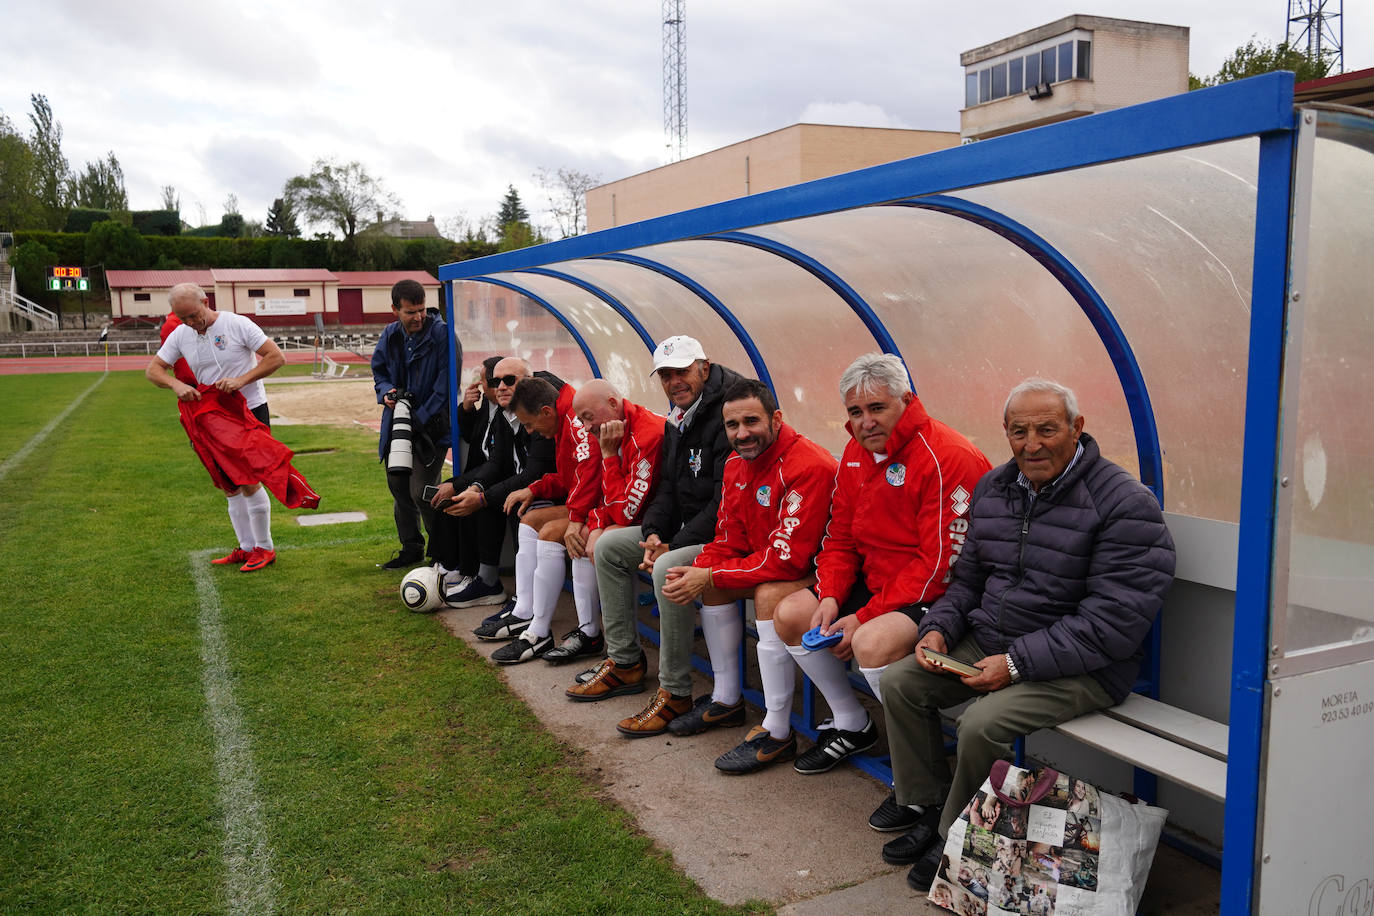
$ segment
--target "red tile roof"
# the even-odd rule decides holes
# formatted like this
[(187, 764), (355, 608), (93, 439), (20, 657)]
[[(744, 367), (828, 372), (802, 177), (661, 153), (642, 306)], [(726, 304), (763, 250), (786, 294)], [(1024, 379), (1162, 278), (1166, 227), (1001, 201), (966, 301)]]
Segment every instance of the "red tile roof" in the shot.
[(327, 270), (317, 268), (297, 269), (211, 269), (216, 283), (236, 283), (251, 282), (268, 284), (273, 283), (318, 282), (335, 282), (335, 274)]
[(391, 286), (402, 279), (412, 279), (424, 286), (439, 287), (439, 281), (426, 271), (335, 271), (334, 276), (338, 278), (340, 285), (349, 287), (358, 286)]
[(169, 288), (183, 282), (195, 283), (203, 287), (213, 287), (215, 281), (210, 270), (138, 270), (110, 269), (105, 272), (109, 288)]

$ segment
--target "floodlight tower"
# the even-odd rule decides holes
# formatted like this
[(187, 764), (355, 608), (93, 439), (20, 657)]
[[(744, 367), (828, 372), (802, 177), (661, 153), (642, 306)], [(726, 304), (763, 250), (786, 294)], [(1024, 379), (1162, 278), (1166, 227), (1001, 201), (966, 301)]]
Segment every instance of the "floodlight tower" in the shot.
[(1311, 61), (1331, 61), (1329, 74), (1343, 73), (1343, 0), (1289, 0), (1287, 41), (1290, 48), (1304, 51)]
[(685, 36), (685, 0), (663, 0), (662, 8), (663, 12), (662, 54), (663, 58), (663, 111), (665, 143), (669, 163), (679, 161), (685, 157), (687, 137)]

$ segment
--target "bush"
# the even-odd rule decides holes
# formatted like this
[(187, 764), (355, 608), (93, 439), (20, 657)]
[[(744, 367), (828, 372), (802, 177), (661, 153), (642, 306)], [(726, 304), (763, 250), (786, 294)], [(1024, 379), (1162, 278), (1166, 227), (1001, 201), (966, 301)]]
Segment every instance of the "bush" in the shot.
[(144, 237), (133, 228), (113, 221), (105, 221), (94, 224), (86, 235), (85, 264), (89, 266), (102, 264), (107, 268), (146, 268), (149, 263), (149, 249)]
[(83, 208), (70, 209), (67, 216), (64, 231), (70, 233), (87, 233), (95, 223), (112, 219), (110, 211), (101, 209)]
[(15, 246), (10, 256), (10, 262), (14, 270), (19, 294), (39, 303), (51, 303), (53, 298), (47, 289), (47, 268), (54, 265), (66, 263), (75, 264), (80, 262), (61, 262), (54, 251), (37, 241), (25, 241)]
[(143, 235), (168, 236), (176, 236), (181, 234), (181, 223), (179, 212), (175, 210), (149, 210), (147, 211), (133, 211), (131, 215), (133, 227)]

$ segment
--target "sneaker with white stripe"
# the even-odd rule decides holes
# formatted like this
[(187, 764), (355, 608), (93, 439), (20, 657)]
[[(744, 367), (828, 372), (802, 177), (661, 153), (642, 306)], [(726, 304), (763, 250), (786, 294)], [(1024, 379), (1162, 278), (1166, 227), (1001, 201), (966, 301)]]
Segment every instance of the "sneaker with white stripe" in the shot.
[(827, 772), (849, 757), (872, 748), (878, 741), (878, 732), (871, 717), (865, 727), (857, 731), (840, 730), (823, 723), (818, 730), (816, 744), (794, 760), (794, 770), (807, 776)]

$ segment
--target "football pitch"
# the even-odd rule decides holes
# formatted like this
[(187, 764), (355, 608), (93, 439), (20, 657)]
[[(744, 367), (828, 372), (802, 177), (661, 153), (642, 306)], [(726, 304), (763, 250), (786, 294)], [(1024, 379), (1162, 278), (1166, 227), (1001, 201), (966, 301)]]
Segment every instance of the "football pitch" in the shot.
[(396, 547), (390, 505), (369, 430), (280, 425), (274, 434), (297, 452), (295, 465), (322, 496), (321, 512), (364, 510), (368, 522), (299, 527), (295, 511), (272, 507), (278, 563), (254, 575), (207, 563), (233, 546), (224, 500), (190, 449), (169, 392), (149, 386), (140, 372), (0, 376), (0, 760), (0, 911), (42, 913), (710, 913), (767, 911), (763, 904), (734, 910), (707, 898), (593, 781), (579, 752), (554, 740), (486, 663), (432, 617), (402, 611), (396, 593), (399, 576), (374, 567)]

